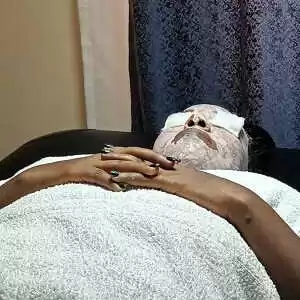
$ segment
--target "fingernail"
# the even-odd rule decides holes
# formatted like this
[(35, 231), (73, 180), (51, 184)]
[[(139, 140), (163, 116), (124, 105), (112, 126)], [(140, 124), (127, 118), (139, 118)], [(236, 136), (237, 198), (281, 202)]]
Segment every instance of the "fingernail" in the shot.
[(123, 192), (123, 189), (122, 188), (118, 186), (117, 188), (116, 186), (116, 192)]
[(166, 156), (166, 159), (172, 162), (179, 163), (181, 162), (181, 160), (173, 157), (168, 156), (167, 158)]
[(115, 146), (108, 144), (104, 144), (104, 148), (113, 148)]
[(114, 170), (112, 170), (111, 172), (110, 170), (110, 175), (113, 177), (118, 177), (119, 176), (119, 172)]
[(112, 151), (106, 148), (104, 148), (99, 152), (103, 154), (107, 154), (111, 152), (112, 152)]
[(104, 147), (103, 149), (107, 151), (112, 152), (114, 150), (112, 148), (108, 147)]
[(157, 168), (161, 167), (160, 166), (160, 164), (158, 163), (153, 163), (155, 164), (151, 164), (150, 167)]
[(123, 192), (127, 191), (128, 185), (126, 184), (119, 183), (119, 185), (121, 189)]

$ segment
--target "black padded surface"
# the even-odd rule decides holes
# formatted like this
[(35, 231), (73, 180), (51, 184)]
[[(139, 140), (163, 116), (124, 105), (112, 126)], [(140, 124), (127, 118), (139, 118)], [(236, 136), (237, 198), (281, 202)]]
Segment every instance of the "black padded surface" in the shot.
[(148, 137), (132, 133), (95, 130), (72, 130), (54, 133), (34, 139), (25, 144), (13, 152), (0, 162), (0, 180), (6, 179), (14, 175), (19, 170), (45, 157), (54, 156), (63, 156), (81, 154), (87, 154), (98, 153), (103, 148), (104, 144), (110, 144), (118, 146), (136, 146), (148, 148), (152, 147), (155, 137)]
[(261, 155), (259, 159), (260, 161), (260, 168), (262, 173), (266, 175), (277, 179), (291, 186), (300, 191), (300, 150), (290, 149), (275, 148)]

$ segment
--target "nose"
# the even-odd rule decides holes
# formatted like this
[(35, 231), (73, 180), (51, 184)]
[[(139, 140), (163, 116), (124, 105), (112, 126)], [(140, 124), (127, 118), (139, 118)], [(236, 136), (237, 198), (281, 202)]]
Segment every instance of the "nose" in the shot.
[(199, 126), (201, 130), (206, 130), (204, 131), (210, 132), (211, 130), (210, 125), (206, 122), (204, 118), (194, 115), (192, 115), (187, 121), (185, 125), (185, 128), (198, 127), (199, 129)]

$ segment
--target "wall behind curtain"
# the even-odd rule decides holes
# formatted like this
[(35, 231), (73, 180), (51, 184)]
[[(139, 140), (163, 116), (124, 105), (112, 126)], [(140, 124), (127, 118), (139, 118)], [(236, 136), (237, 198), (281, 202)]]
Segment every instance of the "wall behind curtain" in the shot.
[(85, 121), (84, 100), (79, 28), (76, 0), (0, 0), (0, 159), (28, 140), (47, 133), (66, 129), (85, 128)]
[(106, 130), (115, 130), (130, 131), (131, 125), (131, 112), (130, 89), (128, 65), (128, 57), (129, 53), (128, 46), (128, 1), (122, 0), (78, 0), (80, 19), (82, 45), (84, 68), (84, 75), (86, 106), (88, 127)]

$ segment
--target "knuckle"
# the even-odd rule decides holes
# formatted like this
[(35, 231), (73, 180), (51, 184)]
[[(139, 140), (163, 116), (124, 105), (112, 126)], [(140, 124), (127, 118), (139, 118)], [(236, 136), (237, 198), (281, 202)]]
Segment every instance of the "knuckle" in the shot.
[(128, 176), (128, 180), (132, 182), (136, 180), (138, 176), (138, 174), (129, 174)]
[(109, 168), (115, 169), (116, 168), (119, 166), (120, 162), (116, 160), (112, 161), (110, 161), (109, 164)]
[(127, 148), (125, 147), (116, 147), (112, 148), (113, 153), (125, 153)]
[(97, 160), (101, 159), (101, 154), (92, 154), (94, 155), (89, 155), (91, 156), (87, 157), (87, 160), (93, 161), (97, 161)]
[(101, 160), (102, 158), (102, 154), (100, 153), (98, 154), (96, 154), (92, 155), (92, 158), (97, 160)]
[(128, 154), (126, 156), (127, 160), (134, 161), (139, 161), (139, 158), (136, 157), (132, 155)]
[(110, 176), (105, 171), (101, 169), (97, 169), (95, 173), (96, 176), (104, 178), (108, 178)]
[(127, 149), (127, 153), (132, 154), (133, 155), (139, 151), (139, 147), (128, 147)]
[(79, 177), (83, 180), (90, 180), (94, 178), (95, 176), (95, 171), (92, 169), (89, 169), (85, 170), (86, 171), (80, 173), (79, 175), (78, 173), (78, 177)]

